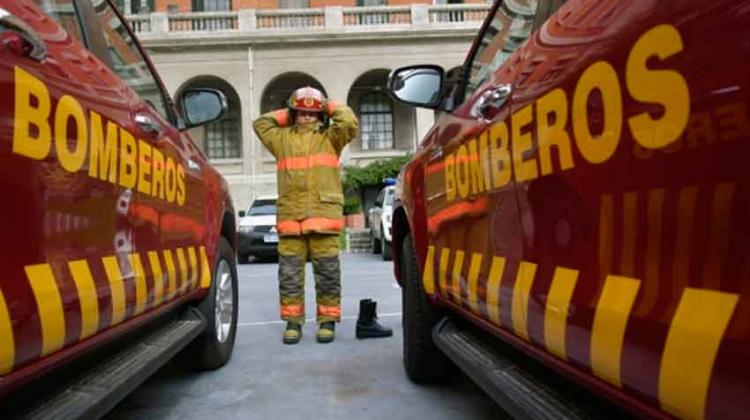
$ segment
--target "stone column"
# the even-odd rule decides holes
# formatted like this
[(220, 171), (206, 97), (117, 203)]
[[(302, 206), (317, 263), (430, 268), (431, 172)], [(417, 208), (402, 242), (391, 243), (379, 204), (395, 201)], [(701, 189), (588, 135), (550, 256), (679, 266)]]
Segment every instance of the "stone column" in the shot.
[(325, 12), (325, 27), (328, 29), (334, 29), (343, 27), (343, 11), (342, 7), (338, 6), (328, 6), (324, 8)]
[(411, 13), (412, 25), (425, 25), (429, 24), (429, 13), (428, 6), (424, 4), (411, 4)]
[(256, 15), (256, 9), (240, 9), (239, 12), (239, 18), (238, 25), (240, 31), (251, 31), (255, 30), (257, 26)]
[(157, 34), (169, 32), (169, 25), (168, 14), (161, 12), (156, 13), (150, 13), (150, 20), (151, 32)]

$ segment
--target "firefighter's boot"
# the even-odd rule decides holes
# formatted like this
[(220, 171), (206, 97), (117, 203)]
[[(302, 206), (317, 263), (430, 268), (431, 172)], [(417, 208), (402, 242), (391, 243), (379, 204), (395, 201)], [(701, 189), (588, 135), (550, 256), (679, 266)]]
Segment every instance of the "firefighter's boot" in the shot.
[(302, 334), (301, 325), (297, 323), (293, 322), (287, 322), (286, 328), (283, 335), (283, 344), (296, 344), (300, 341)]
[(322, 322), (319, 327), (316, 338), (319, 343), (329, 343), (333, 341), (335, 337), (335, 322)]
[(379, 324), (377, 320), (376, 308), (377, 302), (370, 299), (362, 299), (360, 302), (359, 314), (356, 326), (356, 337), (359, 339), (388, 337), (392, 336), (393, 332), (391, 328), (384, 327)]

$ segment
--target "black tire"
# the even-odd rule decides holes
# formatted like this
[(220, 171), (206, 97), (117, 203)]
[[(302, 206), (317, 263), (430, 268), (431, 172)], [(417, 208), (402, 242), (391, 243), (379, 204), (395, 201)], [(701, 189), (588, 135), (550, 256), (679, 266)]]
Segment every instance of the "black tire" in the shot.
[(383, 236), (380, 241), (382, 252), (382, 258), (384, 261), (388, 261), (392, 260), (392, 257), (391, 242), (385, 240), (385, 237)]
[(439, 349), (432, 340), (432, 332), (434, 325), (440, 320), (440, 314), (429, 302), (422, 288), (422, 280), (410, 234), (405, 237), (401, 250), (402, 295), (403, 359), (405, 370), (410, 380), (418, 384), (427, 384), (444, 382), (451, 378), (454, 369), (452, 363)]
[(371, 243), (371, 247), (373, 254), (380, 254), (382, 251), (381, 243), (380, 240), (376, 238), (373, 232), (373, 230), (372, 229), (370, 235)]
[[(238, 292), (237, 269), (233, 250), (226, 238), (220, 237), (218, 244), (217, 260), (213, 270), (211, 288), (206, 298), (197, 305), (197, 309), (202, 313), (207, 322), (206, 330), (192, 342), (186, 348), (180, 355), (180, 364), (192, 370), (214, 370), (226, 364), (231, 357), (234, 346), (237, 328), (238, 310)], [(231, 299), (232, 309), (229, 330), (223, 342), (218, 338), (216, 320), (217, 290), (221, 281), (218, 277), (220, 268), (225, 271), (228, 267), (228, 273), (232, 278), (224, 281), (230, 281), (232, 293)]]

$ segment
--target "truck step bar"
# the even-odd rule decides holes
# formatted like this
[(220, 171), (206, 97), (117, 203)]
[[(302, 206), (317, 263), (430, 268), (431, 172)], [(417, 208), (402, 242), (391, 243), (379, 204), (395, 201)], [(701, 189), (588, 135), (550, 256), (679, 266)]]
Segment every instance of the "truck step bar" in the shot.
[(205, 329), (206, 321), (194, 308), (189, 308), (181, 319), (168, 321), (130, 343), (123, 349), (105, 357), (79, 375), (71, 378), (62, 386), (47, 394), (34, 405), (25, 407), (20, 411), (10, 415), (10, 419), (49, 419), (62, 420), (85, 419), (98, 419), (104, 415), (186, 346)]
[(505, 356), (480, 339), (468, 329), (446, 316), (433, 329), (433, 339), (438, 348), (487, 393), (513, 418), (522, 419), (556, 420), (561, 419), (587, 419), (594, 418), (578, 408), (576, 403), (545, 383), (536, 375), (530, 373), (513, 358)]

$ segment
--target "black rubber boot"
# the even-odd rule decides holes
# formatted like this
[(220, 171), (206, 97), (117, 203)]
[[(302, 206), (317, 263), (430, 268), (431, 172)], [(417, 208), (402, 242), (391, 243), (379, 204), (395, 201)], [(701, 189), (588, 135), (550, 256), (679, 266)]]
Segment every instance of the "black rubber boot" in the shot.
[(376, 306), (378, 303), (369, 299), (362, 299), (360, 302), (360, 307), (358, 319), (356, 327), (356, 337), (359, 339), (388, 337), (392, 336), (393, 332), (391, 328), (381, 326), (377, 321)]

